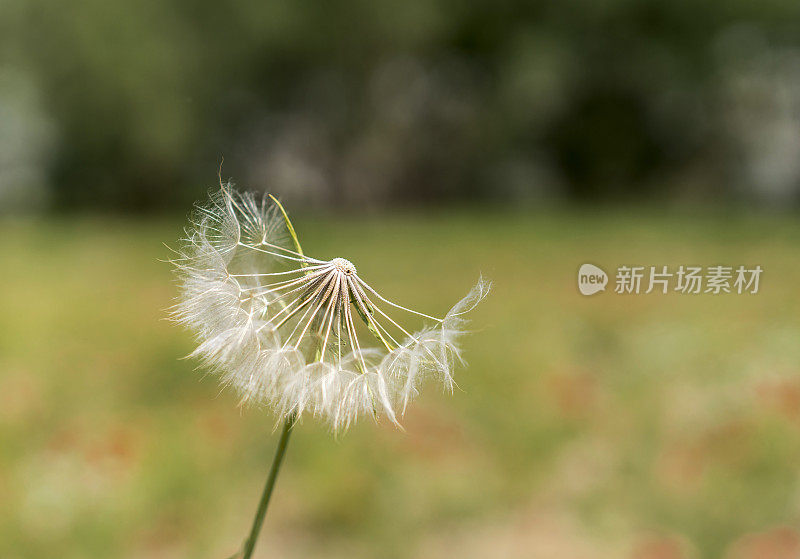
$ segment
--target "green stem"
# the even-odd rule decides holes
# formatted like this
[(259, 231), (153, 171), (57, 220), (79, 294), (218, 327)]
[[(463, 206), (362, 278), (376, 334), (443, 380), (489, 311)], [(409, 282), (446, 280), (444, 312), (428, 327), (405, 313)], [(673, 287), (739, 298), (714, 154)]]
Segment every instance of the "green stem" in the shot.
[(242, 559), (250, 559), (252, 554), (263, 523), (268, 506), (275, 483), (288, 443), (289, 438), (296, 420), (296, 416), (293, 412), (285, 421), (272, 464), (258, 507), (248, 539), (246, 540), (242, 554)]

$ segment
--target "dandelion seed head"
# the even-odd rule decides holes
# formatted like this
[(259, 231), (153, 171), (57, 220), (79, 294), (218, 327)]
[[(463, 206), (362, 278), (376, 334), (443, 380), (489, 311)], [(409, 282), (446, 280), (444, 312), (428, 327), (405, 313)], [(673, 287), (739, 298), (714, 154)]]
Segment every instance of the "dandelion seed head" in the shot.
[(339, 272), (349, 276), (356, 274), (357, 270), (353, 263), (346, 259), (337, 257), (330, 261), (331, 265)]
[[(193, 354), (240, 394), (242, 403), (264, 404), (275, 410), (278, 420), (305, 413), (325, 419), (335, 431), (345, 430), (361, 417), (385, 415), (395, 424), (426, 378), (434, 379), (451, 391), (455, 364), (463, 362), (458, 344), (466, 324), (465, 316), (488, 292), (490, 284), (483, 279), (441, 319), (406, 307), (386, 298), (359, 276), (356, 267), (348, 259), (319, 260), (306, 255), (290, 241), (293, 232), (280, 207), (270, 198), (236, 191), (226, 184), (195, 211), (173, 262), (179, 278), (180, 295), (171, 316), (194, 332), (198, 344)], [(410, 318), (425, 321), (423, 328), (414, 331), (407, 325)]]

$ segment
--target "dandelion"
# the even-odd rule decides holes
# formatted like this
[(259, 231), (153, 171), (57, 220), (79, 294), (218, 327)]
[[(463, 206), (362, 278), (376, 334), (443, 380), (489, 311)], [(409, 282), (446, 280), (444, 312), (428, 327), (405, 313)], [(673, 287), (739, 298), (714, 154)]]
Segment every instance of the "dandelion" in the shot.
[[(171, 315), (194, 332), (199, 345), (192, 354), (238, 392), (242, 402), (269, 406), (285, 425), (252, 533), (246, 542), (242, 557), (250, 557), (291, 430), (296, 420), (306, 414), (325, 419), (335, 433), (345, 430), (363, 415), (384, 416), (399, 427), (399, 419), (425, 379), (433, 378), (452, 391), (454, 366), (462, 361), (458, 340), (465, 332), (465, 316), (489, 291), (489, 283), (482, 279), (441, 318), (413, 310), (385, 297), (359, 276), (356, 265), (342, 257), (325, 260), (305, 256), (287, 213), (274, 197), (236, 192), (229, 183), (210, 195), (208, 202), (197, 206), (174, 261), (180, 281), (180, 298)], [(405, 325), (413, 317), (426, 325), (413, 332)]]

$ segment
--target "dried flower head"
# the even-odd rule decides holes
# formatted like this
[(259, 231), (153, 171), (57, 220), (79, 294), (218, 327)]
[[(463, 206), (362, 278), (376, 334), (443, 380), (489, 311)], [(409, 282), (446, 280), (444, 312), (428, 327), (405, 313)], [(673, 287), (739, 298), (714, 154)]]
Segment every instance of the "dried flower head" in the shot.
[[(488, 293), (489, 284), (483, 279), (441, 319), (421, 313), (386, 299), (360, 277), (354, 264), (343, 258), (321, 260), (304, 256), (287, 215), (274, 198), (238, 192), (225, 184), (206, 204), (198, 205), (174, 262), (180, 279), (180, 299), (173, 311), (174, 318), (195, 332), (199, 344), (193, 353), (220, 375), (223, 383), (234, 386), (244, 402), (267, 403), (282, 418), (306, 412), (325, 418), (335, 430), (345, 429), (361, 415), (383, 413), (396, 424), (398, 412), (402, 413), (425, 377), (437, 378), (448, 390), (453, 388), (453, 367), (461, 358), (457, 341), (464, 332), (464, 315)], [(420, 317), (430, 324), (412, 334), (402, 325), (401, 314)]]

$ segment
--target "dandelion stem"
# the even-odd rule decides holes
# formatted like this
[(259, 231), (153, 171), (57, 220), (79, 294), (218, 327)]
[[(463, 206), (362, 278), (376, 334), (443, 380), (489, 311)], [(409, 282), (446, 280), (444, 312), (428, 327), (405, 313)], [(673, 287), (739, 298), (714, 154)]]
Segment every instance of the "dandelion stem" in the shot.
[(258, 507), (248, 539), (245, 542), (242, 554), (242, 559), (250, 559), (252, 554), (264, 520), (274, 486), (276, 481), (277, 475), (281, 465), (296, 418), (296, 414), (292, 413), (285, 421), (269, 473)]

